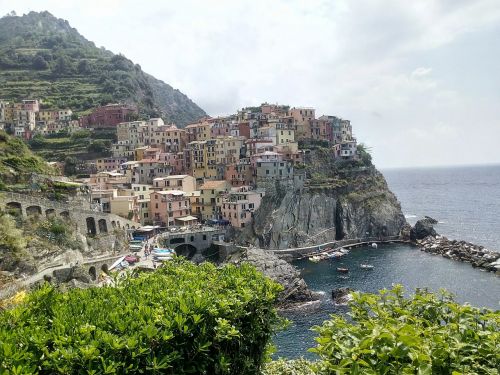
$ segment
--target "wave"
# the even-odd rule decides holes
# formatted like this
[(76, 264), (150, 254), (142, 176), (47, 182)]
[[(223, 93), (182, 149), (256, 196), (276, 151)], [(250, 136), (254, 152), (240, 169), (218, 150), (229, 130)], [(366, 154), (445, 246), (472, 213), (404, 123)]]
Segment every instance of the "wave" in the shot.
[(411, 218), (417, 218), (417, 215), (411, 214), (405, 214), (404, 216), (406, 219)]

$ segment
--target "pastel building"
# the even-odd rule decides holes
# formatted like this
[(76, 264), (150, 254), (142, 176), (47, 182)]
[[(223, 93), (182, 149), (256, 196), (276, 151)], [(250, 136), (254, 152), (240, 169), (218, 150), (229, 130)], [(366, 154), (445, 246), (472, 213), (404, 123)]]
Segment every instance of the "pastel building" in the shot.
[(259, 208), (265, 193), (264, 190), (252, 190), (251, 187), (245, 186), (234, 189), (222, 196), (218, 205), (223, 218), (229, 220), (229, 221), (233, 227), (242, 228), (250, 224), (254, 215), (255, 210)]
[(171, 176), (155, 178), (153, 181), (153, 189), (158, 190), (178, 190), (186, 192), (191, 192), (196, 190), (196, 182), (195, 178), (189, 175), (169, 175)]
[(216, 219), (220, 219), (221, 217), (220, 211), (217, 206), (217, 199), (221, 194), (229, 192), (231, 188), (231, 185), (227, 181), (223, 180), (214, 180), (210, 181), (206, 181), (200, 188), (201, 212), (201, 216), (202, 220)]
[(186, 197), (184, 192), (179, 190), (172, 190), (168, 191), (156, 191), (150, 194), (150, 203), (151, 219), (155, 225), (167, 226), (168, 227), (176, 225), (182, 225), (183, 221), (181, 219), (189, 217), (191, 207), (189, 197)]

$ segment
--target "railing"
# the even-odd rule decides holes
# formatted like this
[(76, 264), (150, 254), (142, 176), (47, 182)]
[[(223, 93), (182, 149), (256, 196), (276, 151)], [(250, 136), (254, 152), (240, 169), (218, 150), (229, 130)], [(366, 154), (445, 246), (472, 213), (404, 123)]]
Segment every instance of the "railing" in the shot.
[(295, 257), (299, 257), (307, 255), (315, 252), (319, 252), (323, 251), (328, 247), (336, 249), (346, 246), (355, 245), (359, 245), (373, 242), (378, 243), (383, 242), (400, 241), (404, 241), (398, 236), (388, 236), (386, 237), (373, 237), (359, 238), (343, 240), (337, 240), (324, 243), (297, 248), (279, 249), (274, 249), (268, 250), (278, 255), (290, 255)]

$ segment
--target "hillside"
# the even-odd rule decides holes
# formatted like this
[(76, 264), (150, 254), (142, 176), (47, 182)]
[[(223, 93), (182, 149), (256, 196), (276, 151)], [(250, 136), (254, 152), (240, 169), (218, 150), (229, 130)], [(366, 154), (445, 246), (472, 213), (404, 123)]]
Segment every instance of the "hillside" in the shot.
[(20, 183), (26, 183), (31, 173), (36, 173), (47, 174), (54, 173), (53, 169), (41, 158), (33, 154), (24, 142), (17, 138), (10, 136), (3, 131), (0, 131), (0, 190), (4, 190), (8, 185), (12, 185)]
[(0, 98), (9, 99), (43, 98), (47, 107), (69, 107), (79, 113), (102, 104), (117, 102), (124, 102), (138, 105), (141, 117), (160, 116), (181, 126), (193, 121), (204, 115), (204, 111), (180, 91), (144, 72), (139, 65), (134, 63), (122, 55), (116, 55), (106, 49), (96, 47), (94, 43), (86, 39), (65, 20), (56, 18), (48, 12), (31, 12), (22, 16), (7, 16), (0, 18)]

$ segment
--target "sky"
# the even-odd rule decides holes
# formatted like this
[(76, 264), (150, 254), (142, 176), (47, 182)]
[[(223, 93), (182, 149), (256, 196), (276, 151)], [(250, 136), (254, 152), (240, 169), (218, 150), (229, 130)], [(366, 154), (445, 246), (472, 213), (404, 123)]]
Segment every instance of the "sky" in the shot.
[(86, 38), (116, 53), (121, 53), (139, 65), (147, 72), (181, 90), (212, 116), (231, 114), (240, 108), (268, 102), (316, 108), (317, 115), (328, 114), (351, 120), (356, 138), (370, 148), (377, 166), (386, 168), (500, 163), (500, 0), (425, 0), (413, 1), (387, 0), (306, 0), (302, 1), (216, 0), (149, 1), (125, 0), (28, 0), (24, 1), (0, 0), (0, 16), (14, 10), (19, 15), (32, 11), (47, 10), (57, 17), (66, 19)]

